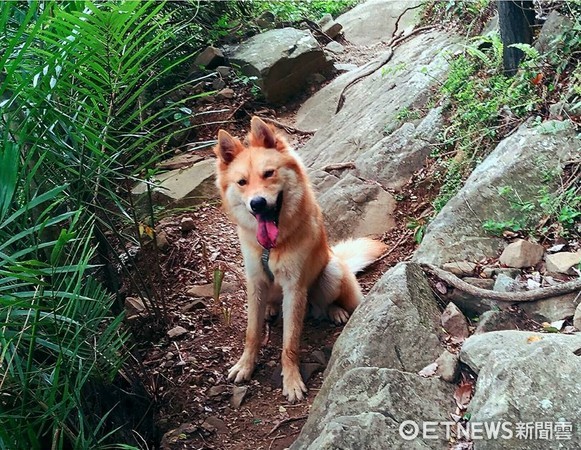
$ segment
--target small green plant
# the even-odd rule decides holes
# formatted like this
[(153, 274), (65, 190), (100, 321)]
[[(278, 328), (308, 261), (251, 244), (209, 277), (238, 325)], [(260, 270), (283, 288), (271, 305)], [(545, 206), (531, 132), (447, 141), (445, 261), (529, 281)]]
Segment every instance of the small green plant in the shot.
[(414, 240), (418, 245), (422, 242), (427, 226), (427, 222), (425, 219), (421, 219), (411, 218), (406, 225), (407, 229), (413, 230), (413, 236)]
[(396, 119), (400, 121), (413, 120), (419, 119), (421, 116), (420, 111), (410, 109), (410, 107), (404, 107), (397, 113), (396, 118)]

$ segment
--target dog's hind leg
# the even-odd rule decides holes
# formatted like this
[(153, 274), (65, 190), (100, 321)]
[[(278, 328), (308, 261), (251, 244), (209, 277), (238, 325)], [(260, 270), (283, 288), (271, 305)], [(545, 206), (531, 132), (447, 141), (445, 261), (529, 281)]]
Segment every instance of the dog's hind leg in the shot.
[(340, 293), (336, 299), (329, 307), (329, 317), (336, 323), (346, 323), (348, 319), (361, 302), (363, 296), (358, 282), (355, 276), (343, 262), (343, 276), (341, 280)]

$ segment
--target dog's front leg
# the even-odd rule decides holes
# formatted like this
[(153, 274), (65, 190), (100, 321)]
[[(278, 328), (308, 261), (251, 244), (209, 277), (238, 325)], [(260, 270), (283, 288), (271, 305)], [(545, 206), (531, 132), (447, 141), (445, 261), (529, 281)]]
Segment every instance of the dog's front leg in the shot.
[(238, 382), (250, 379), (256, 363), (262, 339), (262, 331), (264, 323), (266, 302), (265, 301), (267, 286), (263, 281), (249, 276), (247, 287), (247, 325), (244, 351), (240, 359), (230, 370), (228, 374), (228, 379)]
[(307, 288), (294, 281), (287, 281), (282, 283), (283, 297), (283, 340), (282, 361), (283, 393), (288, 399), (292, 403), (298, 400), (302, 400), (307, 389), (302, 379), (299, 368), (300, 363), (299, 359), (300, 341), (306, 309), (307, 299)]

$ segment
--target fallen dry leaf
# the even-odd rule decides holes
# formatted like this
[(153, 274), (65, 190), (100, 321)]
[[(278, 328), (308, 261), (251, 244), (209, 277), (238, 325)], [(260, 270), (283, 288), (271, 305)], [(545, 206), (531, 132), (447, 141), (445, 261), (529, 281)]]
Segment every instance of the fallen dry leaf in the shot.
[(438, 366), (437, 362), (434, 362), (425, 367), (417, 373), (419, 375), (426, 378), (434, 376), (436, 373)]
[(542, 339), (542, 337), (535, 335), (534, 335), (527, 338), (527, 343), (529, 344), (535, 342), (541, 341)]
[(454, 393), (454, 399), (457, 405), (461, 410), (465, 410), (470, 402), (472, 397), (473, 387), (473, 383), (465, 380), (460, 383), (456, 389)]

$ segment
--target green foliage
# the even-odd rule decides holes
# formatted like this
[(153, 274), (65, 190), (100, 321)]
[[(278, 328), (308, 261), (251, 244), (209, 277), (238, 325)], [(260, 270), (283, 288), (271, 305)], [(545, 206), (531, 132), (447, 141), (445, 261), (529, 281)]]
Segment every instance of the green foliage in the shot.
[[(192, 58), (179, 47), (168, 54), (169, 45), (183, 30), (184, 24), (166, 12), (166, 3), (123, 1), (78, 1), (74, 2), (3, 2), (0, 6), (0, 202), (0, 386), (0, 448), (17, 449), (104, 448), (117, 442), (116, 432), (107, 421), (111, 410), (100, 410), (88, 402), (90, 389), (110, 386), (125, 360), (127, 335), (121, 329), (122, 315), (111, 313), (114, 297), (103, 288), (102, 281), (115, 288), (115, 266), (118, 246), (135, 245), (141, 236), (130, 232), (138, 223), (127, 193), (130, 186), (153, 166), (171, 135), (187, 128), (191, 112), (186, 99), (167, 101), (171, 93), (185, 85), (177, 82), (169, 91), (159, 88), (174, 69)], [(164, 302), (143, 285), (135, 284), (134, 289), (151, 300), (147, 305), (150, 312), (163, 321)]]
[[(502, 236), (505, 231), (520, 232), (527, 234), (541, 233), (545, 235), (551, 231), (546, 224), (552, 224), (554, 234), (561, 237), (568, 237), (579, 232), (576, 228), (581, 218), (581, 193), (578, 187), (571, 187), (567, 189), (562, 189), (555, 193), (550, 193), (546, 186), (540, 190), (534, 201), (523, 201), (517, 191), (513, 188), (504, 186), (498, 190), (499, 195), (508, 202), (508, 210), (512, 212), (513, 217), (506, 221), (500, 221), (488, 220), (483, 223), (483, 228), (493, 235)], [(539, 217), (543, 218), (539, 223)]]
[(257, 12), (268, 11), (272, 12), (278, 20), (293, 22), (301, 20), (303, 18), (307, 18), (311, 20), (318, 20), (325, 14), (331, 14), (334, 18), (357, 4), (360, 0), (282, 0), (282, 1), (268, 0), (264, 1), (252, 1), (253, 6), (255, 7)]

